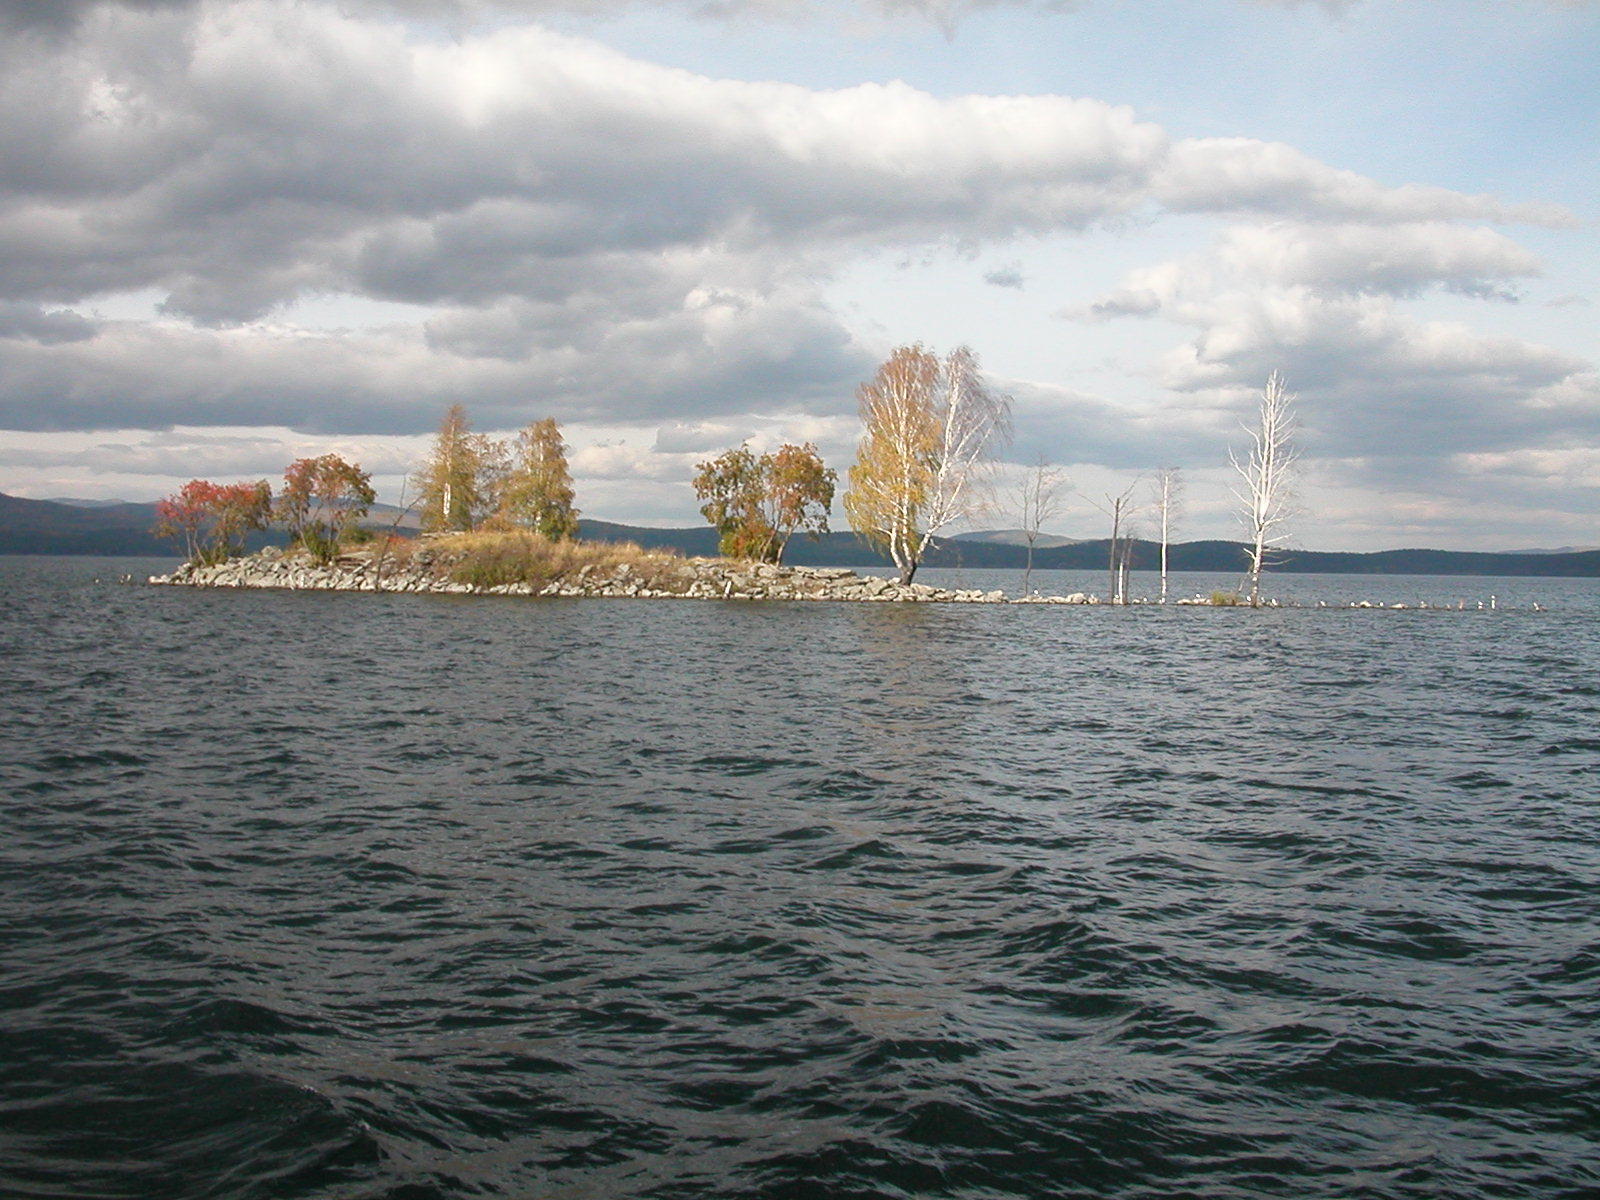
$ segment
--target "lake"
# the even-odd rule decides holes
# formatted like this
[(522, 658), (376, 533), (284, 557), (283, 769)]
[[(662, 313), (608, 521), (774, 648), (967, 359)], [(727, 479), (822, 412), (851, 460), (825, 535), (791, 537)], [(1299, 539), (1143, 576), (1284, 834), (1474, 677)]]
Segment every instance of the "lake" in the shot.
[[(1593, 1197), (1600, 1178), (1600, 580), (1282, 576), (1267, 590), (1291, 600), (1464, 604), (1468, 611), (757, 603), (197, 591), (116, 584), (166, 561), (0, 558), (0, 945), (0, 1195), (22, 1198), (720, 1198)], [(943, 571), (928, 582), (1019, 589), (1019, 573)], [(1105, 590), (1101, 574), (1035, 573), (1043, 591)], [(1175, 576), (1174, 595), (1204, 594), (1237, 578)]]

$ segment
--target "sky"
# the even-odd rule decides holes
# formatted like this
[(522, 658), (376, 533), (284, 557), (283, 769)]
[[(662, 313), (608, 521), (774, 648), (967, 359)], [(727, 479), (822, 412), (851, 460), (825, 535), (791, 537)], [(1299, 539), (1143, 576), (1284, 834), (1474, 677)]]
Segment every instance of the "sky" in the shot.
[(365, 466), (393, 502), (449, 405), (463, 404), (475, 429), (501, 435), (548, 415), (562, 422), (585, 515), (647, 525), (695, 525), (694, 464), (732, 445), (812, 441), (843, 476), (860, 437), (856, 390), (895, 345), (971, 346), (1015, 414), (986, 528), (1015, 525), (1005, 494), (1031, 463), (1059, 463), (1074, 486), (1053, 533), (1105, 537), (1105, 499), (1178, 466), (1187, 482), (1178, 539), (1240, 536), (1229, 460), (1269, 373), (1280, 371), (1294, 394), (1300, 462), (1293, 544), (1318, 549), (1600, 546), (1600, 2), (1565, 0), (864, 0), (0, 0), (0, 491), (30, 497), (156, 499), (191, 478), (276, 480), (292, 458), (335, 451)]

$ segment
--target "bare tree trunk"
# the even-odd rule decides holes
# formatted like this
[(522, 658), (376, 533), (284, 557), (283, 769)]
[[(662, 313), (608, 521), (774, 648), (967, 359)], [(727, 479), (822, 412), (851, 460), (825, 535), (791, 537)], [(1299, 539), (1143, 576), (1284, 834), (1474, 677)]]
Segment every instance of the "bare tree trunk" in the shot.
[(1109, 555), (1110, 582), (1109, 587), (1109, 598), (1111, 604), (1119, 603), (1119, 593), (1118, 550), (1122, 500), (1119, 496), (1113, 502), (1113, 525)]
[(1168, 540), (1166, 522), (1164, 518), (1163, 523), (1160, 553), (1160, 570), (1159, 603), (1166, 604), (1168, 597)]
[(1031, 593), (1031, 575), (1034, 565), (1034, 551), (1044, 526), (1059, 514), (1063, 506), (1063, 492), (1071, 488), (1062, 472), (1041, 455), (1028, 470), (1015, 494), (1016, 509), (1027, 550), (1023, 591), (1025, 595)]
[(1169, 585), (1169, 548), (1172, 531), (1180, 510), (1182, 485), (1181, 477), (1177, 468), (1168, 467), (1161, 470), (1155, 479), (1154, 496), (1160, 519), (1160, 603), (1167, 604)]
[(1118, 496), (1106, 495), (1107, 504), (1100, 507), (1112, 517), (1113, 524), (1109, 555), (1110, 591), (1109, 602), (1113, 604), (1124, 604), (1128, 602), (1126, 587), (1127, 583), (1127, 566), (1126, 559), (1131, 550), (1126, 545), (1127, 539), (1124, 535), (1124, 516), (1129, 510), (1130, 498), (1138, 480)]
[(383, 591), (383, 575), (391, 542), (397, 535), (397, 531), (401, 523), (422, 500), (421, 494), (406, 504), (406, 484), (403, 482), (399, 499), (401, 503), (398, 511), (385, 534), (374, 567), (374, 590)]

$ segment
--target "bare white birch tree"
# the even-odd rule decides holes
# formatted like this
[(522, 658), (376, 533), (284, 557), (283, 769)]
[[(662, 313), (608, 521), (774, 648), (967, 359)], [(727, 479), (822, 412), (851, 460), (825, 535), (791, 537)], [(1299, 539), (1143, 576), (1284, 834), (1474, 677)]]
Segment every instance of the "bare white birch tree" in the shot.
[(1045, 525), (1059, 515), (1065, 503), (1065, 493), (1071, 488), (1063, 471), (1040, 456), (1028, 470), (1014, 493), (1014, 507), (1026, 547), (1026, 559), (1023, 594), (1029, 594), (1035, 547)]
[(1287, 391), (1280, 373), (1272, 372), (1261, 397), (1255, 426), (1241, 423), (1249, 438), (1248, 454), (1242, 461), (1237, 453), (1230, 451), (1230, 460), (1241, 481), (1232, 491), (1241, 506), (1241, 517), (1250, 535), (1249, 561), (1250, 605), (1260, 607), (1260, 577), (1268, 552), (1288, 540), (1286, 525), (1295, 512), (1292, 486), (1298, 453), (1292, 442), (1295, 426), (1292, 404), (1295, 396)]
[(1010, 436), (1010, 398), (991, 391), (980, 376), (975, 353), (962, 346), (941, 360), (920, 345), (897, 348), (859, 395), (865, 430), (843, 503), (852, 527), (870, 542), (886, 549), (899, 570), (901, 583), (910, 582), (935, 535), (981, 507), (993, 447)]
[(935, 409), (939, 435), (927, 505), (922, 515), (922, 538), (918, 550), (918, 561), (937, 534), (981, 508), (985, 502), (992, 469), (991, 449), (1011, 439), (1011, 397), (992, 391), (981, 377), (976, 354), (968, 347), (960, 346), (947, 355), (941, 366), (942, 395)]
[(1157, 473), (1152, 485), (1152, 502), (1156, 511), (1160, 533), (1160, 603), (1165, 604), (1168, 598), (1168, 551), (1171, 534), (1182, 514), (1182, 501), (1183, 483), (1180, 470), (1175, 467), (1165, 467)]

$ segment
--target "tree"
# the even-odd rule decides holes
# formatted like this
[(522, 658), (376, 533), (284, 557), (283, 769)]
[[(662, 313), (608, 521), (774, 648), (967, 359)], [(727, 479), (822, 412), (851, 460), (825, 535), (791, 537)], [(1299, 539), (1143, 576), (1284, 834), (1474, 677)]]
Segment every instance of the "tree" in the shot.
[(469, 531), (498, 506), (500, 481), (504, 471), (504, 448), (484, 436), (469, 432), (464, 408), (456, 404), (447, 410), (428, 458), (415, 476), (422, 526), (425, 531)]
[(837, 472), (825, 466), (813, 443), (785, 444), (761, 458), (765, 477), (764, 518), (774, 533), (770, 561), (781, 563), (789, 541), (795, 532), (802, 530), (814, 541), (829, 532), (828, 521), (837, 485)]
[(511, 524), (534, 530), (553, 540), (569, 540), (577, 535), (579, 513), (574, 505), (575, 495), (567, 459), (567, 449), (556, 420), (548, 418), (532, 423), (520, 432), (510, 450), (510, 464), (503, 483), (500, 511)]
[(902, 584), (911, 581), (931, 540), (944, 528), (975, 511), (980, 504), (986, 459), (994, 444), (1010, 436), (1010, 398), (991, 391), (980, 378), (975, 354), (967, 347), (958, 348), (942, 360), (919, 344), (897, 348), (858, 393), (864, 431), (843, 504), (853, 529), (870, 543), (886, 551), (899, 569)]
[(1130, 499), (1138, 484), (1137, 479), (1118, 495), (1106, 494), (1104, 505), (1095, 505), (1112, 517), (1112, 532), (1109, 544), (1109, 561), (1110, 583), (1109, 602), (1113, 604), (1126, 604), (1130, 602), (1128, 591), (1128, 578), (1131, 568), (1132, 546), (1132, 533), (1128, 523), (1134, 508)]
[(724, 556), (780, 563), (792, 534), (802, 529), (815, 539), (828, 531), (827, 522), (837, 482), (837, 472), (825, 467), (813, 444), (784, 444), (775, 451), (758, 456), (746, 446), (730, 449), (712, 460), (699, 464), (694, 484), (704, 517), (719, 531), (719, 550)]
[(1035, 547), (1044, 526), (1059, 514), (1065, 502), (1064, 493), (1071, 488), (1063, 472), (1040, 456), (1026, 474), (1014, 493), (1014, 505), (1027, 551), (1023, 591), (1025, 595), (1029, 592)]
[(335, 453), (296, 460), (285, 470), (285, 483), (277, 504), (276, 517), (286, 525), (292, 540), (306, 549), (317, 562), (325, 564), (333, 560), (348, 529), (369, 511), (376, 498), (368, 473)]
[(1250, 535), (1249, 557), (1250, 605), (1260, 607), (1260, 576), (1269, 551), (1287, 540), (1286, 524), (1294, 514), (1292, 486), (1298, 453), (1292, 442), (1295, 426), (1292, 404), (1294, 396), (1287, 391), (1279, 372), (1271, 373), (1261, 396), (1255, 426), (1241, 423), (1250, 440), (1248, 454), (1242, 462), (1235, 452), (1230, 451), (1230, 460), (1241, 481), (1233, 491), (1241, 506), (1241, 517)]
[(742, 445), (698, 465), (693, 484), (697, 497), (703, 501), (700, 512), (719, 533), (718, 550), (724, 557), (763, 559), (776, 534), (762, 512), (765, 483), (761, 462), (747, 446)]
[(1168, 598), (1168, 551), (1171, 533), (1182, 514), (1182, 499), (1183, 483), (1180, 471), (1175, 467), (1165, 467), (1158, 472), (1152, 485), (1152, 501), (1156, 510), (1160, 529), (1160, 603), (1165, 604)]
[(160, 538), (183, 538), (187, 562), (193, 564), (220, 562), (242, 550), (248, 532), (266, 528), (271, 515), (273, 497), (267, 481), (223, 485), (196, 479), (189, 482), (176, 494), (156, 503), (158, 521), (153, 532)]

